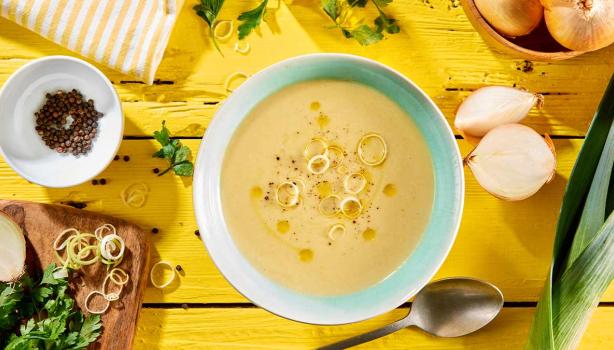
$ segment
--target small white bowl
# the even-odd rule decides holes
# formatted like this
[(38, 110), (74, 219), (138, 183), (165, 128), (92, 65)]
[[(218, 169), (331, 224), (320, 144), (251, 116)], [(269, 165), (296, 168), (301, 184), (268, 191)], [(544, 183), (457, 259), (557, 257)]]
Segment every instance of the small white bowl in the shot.
[[(101, 71), (83, 60), (66, 56), (49, 56), (31, 62), (18, 69), (7, 81), (0, 91), (0, 153), (8, 164), (20, 175), (29, 181), (43, 186), (55, 188), (71, 187), (86, 182), (101, 173), (113, 159), (118, 149), (123, 136), (124, 118), (119, 98), (111, 83)], [(82, 93), (85, 99), (94, 99), (95, 109), (104, 115), (99, 119), (98, 133), (88, 154), (76, 157), (72, 155), (58, 153), (47, 147), (35, 129), (36, 123), (34, 114), (45, 104), (45, 94), (61, 90), (71, 90), (76, 89)]]

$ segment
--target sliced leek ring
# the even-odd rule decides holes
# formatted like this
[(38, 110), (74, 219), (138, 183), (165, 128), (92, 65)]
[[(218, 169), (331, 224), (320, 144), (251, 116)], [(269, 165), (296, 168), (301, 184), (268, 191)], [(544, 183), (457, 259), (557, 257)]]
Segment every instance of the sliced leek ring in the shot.
[(340, 204), (340, 209), (342, 214), (347, 217), (351, 219), (358, 217), (361, 213), (363, 208), (362, 204), (359, 199), (353, 196), (348, 196), (343, 199)]
[(313, 174), (318, 175), (322, 174), (328, 170), (330, 166), (330, 162), (329, 158), (325, 155), (316, 155), (309, 160), (307, 165), (307, 169)]
[[(386, 159), (388, 151), (386, 142), (382, 136), (376, 133), (370, 133), (363, 136), (360, 140), (357, 147), (357, 153), (360, 161), (369, 166), (376, 166), (382, 164)], [(364, 148), (368, 142), (372, 141), (380, 142), (381, 149), (381, 153), (378, 158), (374, 159), (365, 159), (365, 152)]]
[(318, 137), (314, 137), (316, 138), (311, 139), (309, 143), (305, 147), (303, 153), (304, 158), (308, 160), (312, 159), (315, 156), (320, 155), (324, 156), (328, 156), (329, 146), (325, 139)]
[(346, 230), (345, 226), (342, 224), (335, 224), (330, 227), (330, 228), (328, 232), (328, 236), (331, 241), (335, 241), (338, 237), (344, 234)]
[(327, 154), (330, 161), (330, 167), (332, 168), (336, 168), (340, 166), (343, 162), (345, 158), (345, 153), (343, 149), (339, 146), (333, 145), (327, 147)]
[(242, 79), (247, 80), (250, 76), (246, 73), (242, 72), (238, 71), (240, 72), (235, 72), (229, 75), (224, 82), (224, 88), (226, 92), (231, 93), (235, 90), (231, 86), (232, 82), (233, 82), (238, 79)]
[[(161, 289), (165, 288), (171, 284), (175, 280), (176, 276), (175, 268), (169, 262), (165, 261), (160, 261), (154, 264), (150, 272), (150, 280), (152, 284), (155, 288)], [(155, 272), (160, 268), (165, 268), (163, 267), (169, 268), (172, 273), (171, 277), (161, 283), (158, 283), (155, 278)]]
[[(291, 207), (295, 206), (299, 203), (300, 195), (300, 191), (298, 187), (294, 182), (286, 181), (279, 184), (276, 190), (275, 196), (277, 204), (283, 207)], [(280, 198), (284, 191), (288, 191), (288, 198)]]
[[(80, 234), (80, 233), (77, 229), (73, 228), (70, 228), (63, 231), (58, 235), (54, 241), (53, 246), (54, 250), (64, 250), (67, 246), (69, 242), (69, 239), (74, 236)], [(67, 238), (62, 241), (61, 242), (61, 238), (62, 238), (68, 234), (68, 233), (72, 233)]]
[[(103, 237), (100, 243), (100, 253), (102, 257), (108, 261), (116, 261), (122, 258), (124, 254), (125, 250), (125, 242), (121, 237), (116, 234), (110, 234)], [(116, 255), (111, 252), (116, 250), (120, 250)]]
[(326, 197), (321, 200), (318, 206), (318, 209), (321, 214), (329, 217), (335, 215), (341, 211), (340, 206), (340, 202), (341, 200), (339, 196), (333, 194)]
[(367, 179), (363, 174), (359, 173), (351, 173), (346, 175), (343, 182), (345, 191), (351, 194), (357, 194), (364, 190), (367, 184)]
[[(227, 40), (232, 36), (234, 27), (234, 22), (231, 20), (220, 20), (215, 23), (213, 29), (213, 33), (214, 37), (218, 40), (223, 41)], [(220, 30), (220, 28), (225, 28), (226, 30), (224, 31)]]
[[(104, 314), (108, 309), (110, 305), (110, 300), (107, 299), (106, 295), (102, 292), (95, 290), (89, 293), (86, 297), (84, 303), (84, 308), (91, 314), (98, 314), (96, 315)], [(104, 307), (102, 309), (98, 310), (94, 310), (89, 307), (90, 301), (93, 295), (99, 295), (104, 298), (104, 299), (106, 303)]]
[(248, 41), (243, 40), (239, 40), (241, 41), (237, 41), (234, 46), (234, 51), (236, 52), (244, 55), (247, 54), (251, 51), (251, 46)]
[(117, 231), (114, 225), (110, 224), (107, 223), (97, 228), (94, 232), (94, 234), (98, 240), (102, 240), (106, 233), (110, 232), (112, 234), (117, 234)]

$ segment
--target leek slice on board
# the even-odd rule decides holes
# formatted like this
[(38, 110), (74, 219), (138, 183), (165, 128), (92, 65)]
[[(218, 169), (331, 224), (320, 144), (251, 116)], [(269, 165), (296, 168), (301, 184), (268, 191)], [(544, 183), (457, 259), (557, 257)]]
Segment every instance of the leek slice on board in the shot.
[(537, 308), (526, 349), (574, 349), (578, 344), (592, 314), (598, 304), (601, 297), (614, 277), (614, 215), (611, 211), (614, 207), (614, 180), (611, 175), (614, 164), (614, 76), (613, 76), (591, 125), (567, 185), (558, 221), (554, 246), (553, 260), (542, 296)]

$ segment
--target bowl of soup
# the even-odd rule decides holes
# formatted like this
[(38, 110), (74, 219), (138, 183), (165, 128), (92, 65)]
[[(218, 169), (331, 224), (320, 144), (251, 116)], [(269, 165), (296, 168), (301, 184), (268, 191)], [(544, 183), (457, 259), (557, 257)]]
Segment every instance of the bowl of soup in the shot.
[(442, 113), (423, 91), (400, 73), (369, 59), (344, 54), (312, 54), (286, 60), (269, 67), (248, 79), (220, 107), (208, 129), (197, 158), (194, 180), (194, 205), (201, 236), (213, 261), (224, 276), (240, 293), (260, 307), (285, 318), (308, 323), (330, 325), (361, 321), (394, 309), (415, 295), (434, 275), (445, 259), (456, 237), (462, 212), (464, 192), (462, 162), (456, 140)]

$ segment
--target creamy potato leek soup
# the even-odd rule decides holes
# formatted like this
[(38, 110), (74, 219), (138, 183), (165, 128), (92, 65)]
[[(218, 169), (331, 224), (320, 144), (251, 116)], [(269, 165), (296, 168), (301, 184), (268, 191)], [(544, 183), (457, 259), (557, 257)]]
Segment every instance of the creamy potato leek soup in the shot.
[(384, 279), (398, 268), (418, 243), (430, 217), (434, 193), (434, 177), (429, 150), (418, 128), (399, 106), (378, 91), (359, 83), (331, 80), (315, 80), (291, 85), (270, 96), (253, 109), (236, 131), (226, 151), (222, 172), (221, 189), (222, 207), (228, 228), (239, 249), (261, 273), (280, 284), (303, 293), (317, 295), (336, 295), (354, 292), (368, 287)]

